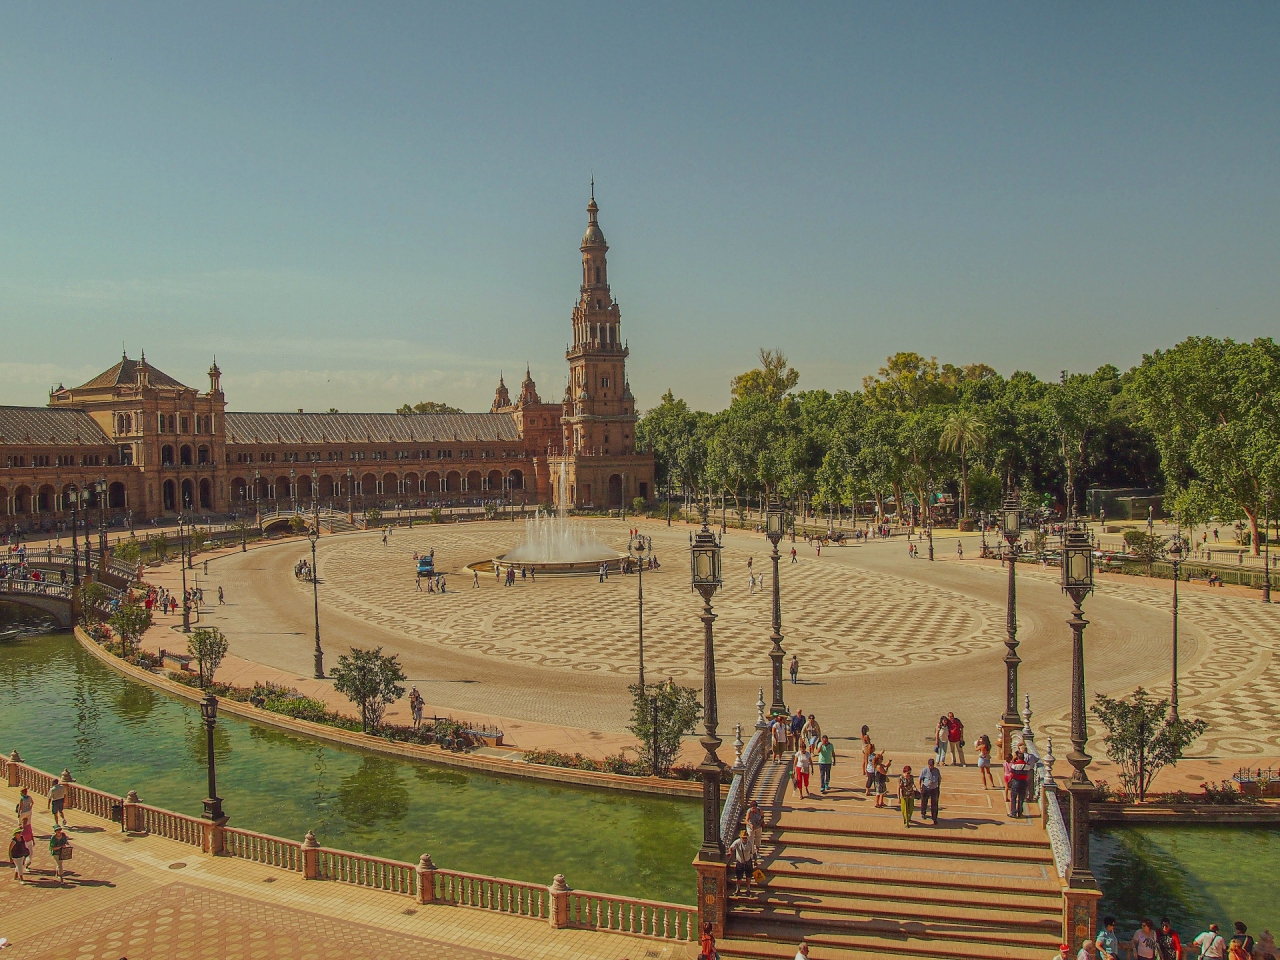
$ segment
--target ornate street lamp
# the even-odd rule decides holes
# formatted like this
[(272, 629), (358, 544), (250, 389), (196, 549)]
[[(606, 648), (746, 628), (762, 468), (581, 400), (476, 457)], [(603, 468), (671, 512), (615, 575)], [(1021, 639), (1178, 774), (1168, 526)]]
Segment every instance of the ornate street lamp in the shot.
[(292, 509), (293, 512), (297, 513), (297, 497), (296, 474), (296, 470), (291, 468), (290, 473), (290, 494)]
[(260, 489), (261, 474), (259, 470), (255, 470), (254, 475), (254, 491), (255, 513), (255, 524), (258, 528), (261, 535)]
[(703, 527), (691, 540), (691, 580), (693, 589), (702, 596), (704, 603), (701, 617), (704, 627), (704, 735), (700, 742), (707, 752), (699, 768), (702, 775), (704, 816), (703, 840), (698, 859), (718, 862), (722, 861), (724, 852), (722, 839), (719, 834), (721, 772), (722, 766), (716, 753), (721, 741), (716, 735), (718, 720), (714, 655), (713, 623), (716, 618), (712, 610), (711, 598), (722, 584), (721, 567), (721, 544), (707, 526), (708, 511), (704, 502), (702, 511)]
[(638, 645), (639, 659), (638, 682), (641, 693), (646, 690), (644, 669), (643, 626), (643, 581), (644, 557), (649, 548), (645, 538), (641, 535), (637, 535), (628, 543), (628, 552), (636, 557), (637, 561), (638, 583)]
[(1018, 667), (1021, 661), (1017, 654), (1016, 568), (1022, 519), (1020, 498), (1011, 495), (1004, 500), (1002, 511), (1002, 532), (1008, 546), (1007, 552), (1008, 566), (1006, 619), (1006, 707), (1001, 723), (1003, 732), (1002, 741), (1002, 752), (1006, 760), (1011, 757), (1013, 733), (1022, 728), (1018, 712)]
[(312, 474), (311, 493), (313, 512), (318, 524), (318, 508), (319, 504), (318, 497), (319, 481), (318, 468), (313, 468)]
[(204, 818), (215, 823), (225, 822), (221, 798), (217, 795), (214, 742), (214, 732), (217, 716), (218, 700), (213, 694), (207, 694), (200, 704), (200, 710), (206, 727), (207, 741), (207, 759), (208, 797), (204, 801)]
[(107, 480), (103, 478), (95, 482), (94, 487), (98, 497), (99, 515), (99, 566), (104, 569), (107, 545), (105, 522), (106, 496), (108, 485)]
[[(1072, 749), (1067, 758), (1075, 771), (1069, 784), (1072, 858), (1067, 877), (1069, 891), (1091, 891), (1079, 903), (1088, 910), (1085, 936), (1093, 937), (1098, 885), (1090, 869), (1089, 832), (1089, 806), (1094, 787), (1085, 770), (1092, 760), (1085, 750), (1088, 738), (1087, 729), (1083, 632), (1087, 623), (1082, 614), (1082, 601), (1093, 589), (1093, 546), (1086, 528), (1073, 520), (1064, 530), (1062, 541), (1062, 589), (1070, 596), (1073, 603), (1072, 617), (1068, 622), (1073, 634), (1072, 647), (1071, 735)], [(1076, 914), (1069, 903), (1069, 913)], [(1079, 926), (1078, 914), (1074, 926)]]
[(934, 548), (932, 530), (932, 518), (933, 494), (931, 483), (927, 494), (928, 502), (925, 507), (925, 519), (926, 531), (928, 539), (928, 561), (934, 561)]
[(186, 551), (187, 547), (186, 532), (189, 528), (189, 522), (184, 526), (184, 515), (179, 514), (178, 522), (180, 543), (180, 568), (182, 572), (183, 592), (182, 610), (183, 618), (183, 633), (190, 633), (190, 606), (186, 575), (187, 567)]
[(1272, 493), (1269, 488), (1264, 494), (1264, 525), (1263, 530), (1264, 564), (1263, 602), (1271, 604), (1270, 560), (1269, 559), (1270, 527), (1269, 513), (1272, 500)]
[(783, 694), (783, 663), (785, 652), (782, 646), (780, 599), (779, 566), (780, 557), (778, 546), (785, 529), (785, 510), (780, 502), (775, 499), (769, 502), (766, 514), (766, 535), (772, 545), (771, 557), (773, 570), (772, 599), (772, 628), (770, 636), (772, 647), (770, 654), (772, 673), (772, 714), (784, 716), (789, 713)]
[(1172, 718), (1176, 720), (1178, 716), (1178, 589), (1180, 567), (1184, 559), (1184, 543), (1179, 531), (1172, 539), (1167, 551), (1168, 556), (1173, 572), (1172, 615), (1172, 674), (1170, 708)]
[(348, 502), (347, 521), (349, 524), (353, 523), (353, 498), (352, 481), (353, 475), (350, 467), (346, 469), (347, 487), (347, 496)]
[(318, 573), (316, 563), (316, 546), (319, 538), (318, 519), (317, 515), (314, 523), (309, 530), (307, 536), (310, 542), (312, 555), (311, 575), (313, 586), (313, 597), (315, 624), (314, 674), (316, 679), (325, 679), (318, 615)]
[(77, 508), (82, 492), (80, 486), (72, 484), (72, 488), (75, 492), (70, 495), (72, 536), (72, 565), (73, 589), (78, 589), (80, 582), (77, 531), (78, 522), (77, 517)]

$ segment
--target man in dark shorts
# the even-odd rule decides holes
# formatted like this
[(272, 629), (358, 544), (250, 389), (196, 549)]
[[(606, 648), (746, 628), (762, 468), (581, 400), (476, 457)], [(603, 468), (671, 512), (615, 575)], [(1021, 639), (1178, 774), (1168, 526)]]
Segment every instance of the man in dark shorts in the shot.
[(734, 895), (743, 895), (742, 888), (745, 881), (745, 895), (749, 897), (752, 893), (752, 878), (753, 856), (752, 844), (747, 832), (744, 828), (738, 837), (730, 846), (728, 850), (731, 870), (731, 879), (734, 884)]
[(66, 786), (62, 784), (58, 778), (54, 778), (48, 794), (48, 805), (52, 813), (55, 825), (61, 820), (62, 826), (67, 826), (67, 821), (64, 810), (67, 791)]

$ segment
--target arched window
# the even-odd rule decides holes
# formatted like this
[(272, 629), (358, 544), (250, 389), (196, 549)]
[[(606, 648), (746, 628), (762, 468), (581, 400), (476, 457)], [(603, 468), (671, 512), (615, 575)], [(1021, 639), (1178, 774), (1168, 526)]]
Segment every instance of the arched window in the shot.
[(600, 270), (597, 266), (594, 271), (595, 280), (596, 284), (600, 282)]
[(183, 445), (180, 450), (181, 465), (186, 466), (192, 465), (192, 448), (188, 445)]
[(174, 466), (174, 447), (171, 445), (165, 445), (162, 449), (162, 465), (167, 466)]

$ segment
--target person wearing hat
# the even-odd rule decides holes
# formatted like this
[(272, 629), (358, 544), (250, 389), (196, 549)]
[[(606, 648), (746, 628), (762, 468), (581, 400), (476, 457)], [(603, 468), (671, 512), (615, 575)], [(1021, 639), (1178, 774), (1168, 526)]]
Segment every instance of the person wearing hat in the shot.
[(61, 824), (55, 826), (54, 832), (49, 841), (49, 847), (50, 853), (55, 862), (56, 874), (60, 883), (63, 879), (63, 865), (64, 855), (70, 853), (70, 839), (66, 834)]
[(752, 873), (753, 849), (747, 830), (743, 829), (738, 837), (730, 846), (728, 851), (732, 868), (735, 895), (742, 895), (742, 885), (745, 880), (746, 896), (750, 896), (752, 892)]
[(8, 855), (13, 864), (15, 880), (21, 883), (25, 882), (24, 873), (25, 861), (30, 854), (29, 848), (23, 836), (23, 832), (20, 827), (14, 831), (8, 847)]
[(915, 779), (912, 774), (910, 765), (904, 765), (899, 781), (898, 795), (905, 827), (909, 828), (913, 817), (916, 797), (916, 790)]

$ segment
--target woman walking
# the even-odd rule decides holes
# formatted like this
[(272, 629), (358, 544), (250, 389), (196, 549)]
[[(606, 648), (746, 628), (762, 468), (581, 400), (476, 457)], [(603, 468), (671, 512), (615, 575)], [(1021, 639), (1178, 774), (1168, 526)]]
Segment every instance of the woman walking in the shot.
[(991, 769), (991, 744), (988, 736), (984, 734), (979, 737), (976, 746), (978, 757), (978, 766), (982, 780), (983, 789), (996, 787)]
[(56, 875), (59, 882), (63, 882), (63, 868), (64, 860), (70, 859), (71, 853), (70, 840), (61, 825), (57, 825), (49, 841), (50, 854), (55, 863)]
[(905, 765), (899, 780), (898, 794), (905, 827), (910, 828), (914, 812), (916, 793), (915, 780), (911, 772), (911, 766)]
[(14, 868), (14, 878), (21, 883), (25, 882), (24, 871), (25, 862), (30, 854), (30, 850), (23, 836), (23, 832), (21, 828), (14, 831), (8, 847), (8, 855)]
[(800, 799), (805, 799), (810, 795), (808, 789), (812, 768), (812, 756), (806, 744), (802, 742), (799, 746), (795, 758), (794, 778), (797, 795)]
[(874, 767), (875, 789), (876, 798), (874, 808), (884, 808), (887, 791), (887, 781), (891, 761), (886, 761), (883, 752), (874, 755), (873, 762)]

